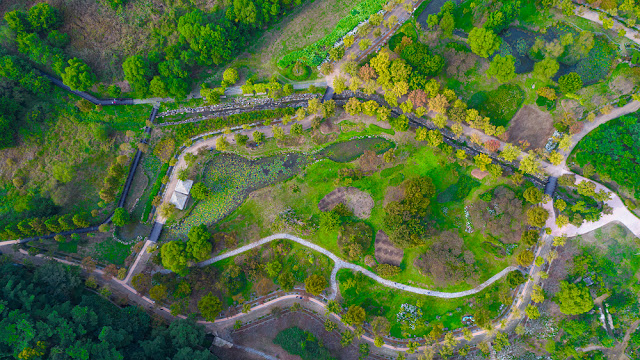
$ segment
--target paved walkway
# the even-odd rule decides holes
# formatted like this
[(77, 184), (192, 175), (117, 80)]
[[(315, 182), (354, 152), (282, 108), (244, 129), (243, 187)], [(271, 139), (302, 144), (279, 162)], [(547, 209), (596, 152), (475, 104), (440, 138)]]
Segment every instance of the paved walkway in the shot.
[(509, 266), (493, 276), (488, 280), (472, 289), (459, 292), (442, 292), (415, 287), (399, 283), (383, 278), (372, 272), (358, 265), (343, 260), (330, 251), (308, 241), (287, 233), (282, 233), (269, 236), (221, 255), (216, 256), (208, 260), (198, 263), (198, 266), (206, 266), (230, 257), (232, 257), (260, 246), (275, 240), (286, 239), (296, 242), (323, 254), (333, 260), (335, 264), (332, 272), (330, 281), (331, 289), (330, 299), (334, 299), (339, 291), (336, 278), (337, 272), (341, 269), (349, 269), (359, 272), (385, 286), (413, 293), (441, 298), (456, 298), (468, 296), (479, 292), (512, 271), (517, 271), (518, 267)]
[[(625, 37), (630, 40), (640, 45), (640, 32), (634, 29), (626, 27), (625, 25), (618, 21), (612, 18), (614, 22), (613, 30), (617, 30), (621, 28), (625, 29), (626, 32)], [(576, 15), (583, 18), (602, 25), (603, 23), (599, 17), (601, 13), (584, 7), (582, 14), (579, 13), (579, 6), (574, 11)], [(609, 18), (612, 16), (605, 15)]]

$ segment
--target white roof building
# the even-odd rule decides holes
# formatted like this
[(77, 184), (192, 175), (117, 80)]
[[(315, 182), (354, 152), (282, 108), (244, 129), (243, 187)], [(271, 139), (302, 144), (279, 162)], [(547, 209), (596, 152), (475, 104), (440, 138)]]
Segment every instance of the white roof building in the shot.
[(179, 179), (176, 185), (175, 191), (183, 194), (188, 195), (193, 185), (193, 181), (191, 180), (187, 180), (183, 181)]
[(169, 202), (177, 207), (176, 208), (180, 210), (184, 210), (187, 204), (189, 198), (189, 194), (193, 184), (193, 180), (189, 180), (181, 181), (183, 180), (178, 180), (174, 191)]

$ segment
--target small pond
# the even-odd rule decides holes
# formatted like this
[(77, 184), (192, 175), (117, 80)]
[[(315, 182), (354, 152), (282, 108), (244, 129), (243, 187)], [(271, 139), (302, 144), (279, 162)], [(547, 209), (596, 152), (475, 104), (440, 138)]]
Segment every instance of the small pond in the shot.
[[(594, 40), (594, 45), (588, 54), (579, 60), (571, 60), (567, 50), (558, 59), (559, 65), (559, 69), (553, 79), (555, 82), (561, 76), (574, 71), (580, 75), (585, 86), (590, 85), (605, 78), (615, 58), (615, 50), (607, 40), (601, 36), (597, 36)], [(566, 25), (560, 25), (559, 27), (549, 28), (545, 34), (528, 31), (520, 28), (510, 27), (500, 34), (503, 41), (500, 47), (499, 52), (502, 56), (511, 55), (515, 57), (515, 72), (519, 74), (533, 71), (535, 60), (530, 57), (529, 51), (533, 46), (537, 38), (541, 38), (547, 42), (552, 41), (569, 32), (574, 33), (574, 40), (579, 35), (575, 30)]]

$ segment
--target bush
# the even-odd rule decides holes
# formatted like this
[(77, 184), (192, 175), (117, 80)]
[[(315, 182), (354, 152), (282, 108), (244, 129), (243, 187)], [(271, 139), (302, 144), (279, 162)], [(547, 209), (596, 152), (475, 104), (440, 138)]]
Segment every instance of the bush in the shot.
[(380, 264), (376, 266), (376, 271), (381, 277), (386, 278), (392, 277), (400, 273), (401, 269), (402, 268), (393, 265), (385, 264)]

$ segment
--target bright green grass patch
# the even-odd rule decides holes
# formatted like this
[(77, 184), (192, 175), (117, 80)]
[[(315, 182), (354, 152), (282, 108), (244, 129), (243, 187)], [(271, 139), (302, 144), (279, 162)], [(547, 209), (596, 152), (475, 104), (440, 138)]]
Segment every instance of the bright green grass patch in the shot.
[(492, 124), (496, 126), (507, 126), (522, 104), (524, 100), (525, 93), (518, 85), (508, 84), (503, 84), (494, 90), (488, 91), (481, 91), (474, 94), (469, 101), (469, 107), (477, 109), (481, 115), (489, 117)]
[(125, 259), (130, 255), (133, 244), (123, 244), (117, 241), (112, 238), (110, 238), (97, 244), (96, 244), (94, 253), (97, 260), (101, 260), (105, 262), (121, 266), (124, 266)]

